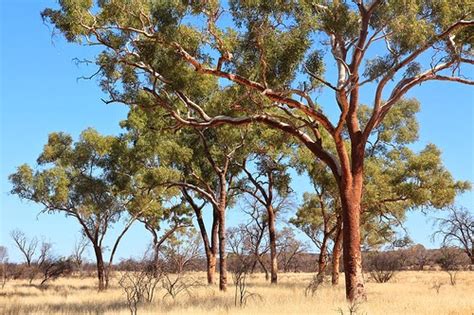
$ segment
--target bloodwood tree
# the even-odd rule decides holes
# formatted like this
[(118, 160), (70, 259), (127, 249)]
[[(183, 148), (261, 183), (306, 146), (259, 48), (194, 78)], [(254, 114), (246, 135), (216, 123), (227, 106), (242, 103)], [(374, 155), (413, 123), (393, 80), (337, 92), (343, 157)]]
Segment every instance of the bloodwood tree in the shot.
[[(87, 129), (81, 133), (80, 139), (75, 143), (69, 135), (62, 133), (53, 133), (49, 135), (48, 141), (37, 161), (37, 171), (25, 164), (18, 167), (17, 171), (8, 177), (13, 185), (11, 192), (23, 199), (44, 205), (43, 213), (62, 213), (69, 217), (75, 218), (80, 225), (82, 232), (92, 244), (96, 260), (97, 274), (99, 282), (99, 290), (107, 289), (109, 277), (109, 270), (112, 265), (114, 256), (121, 240), (135, 220), (137, 216), (126, 216), (126, 205), (129, 199), (129, 194), (122, 194), (110, 177), (110, 157), (112, 153), (112, 148), (119, 138), (108, 136), (102, 136), (92, 129)], [(104, 240), (107, 233), (118, 221), (125, 217), (125, 221), (114, 240), (108, 262), (104, 258)]]
[[(414, 100), (403, 100), (390, 112), (382, 123), (373, 130), (365, 157), (365, 181), (364, 192), (361, 204), (361, 243), (366, 247), (373, 249), (392, 242), (396, 236), (396, 228), (402, 228), (408, 211), (416, 209), (441, 209), (451, 204), (457, 194), (470, 188), (470, 182), (456, 181), (442, 163), (440, 150), (430, 143), (419, 152), (414, 152), (408, 147), (418, 139), (418, 124), (415, 116), (419, 110), (419, 103)], [(340, 238), (342, 231), (342, 207), (337, 183), (326, 165), (314, 159), (311, 153), (302, 146), (293, 159), (293, 163), (298, 171), (307, 173), (313, 185), (315, 193), (306, 195), (303, 205), (299, 208), (292, 222), (307, 235), (321, 251), (318, 269), (325, 269), (327, 256), (325, 252), (329, 241), (333, 241), (333, 284), (337, 284), (340, 252)], [(369, 119), (369, 107), (360, 106), (360, 119), (362, 123)]]
[[(45, 9), (41, 15), (64, 35), (68, 41), (104, 48), (97, 56), (98, 75), (102, 76), (101, 86), (110, 96), (110, 101), (147, 108), (149, 114), (171, 117), (180, 125), (206, 128), (225, 124), (236, 125), (261, 123), (284, 132), (298, 140), (310, 150), (315, 158), (326, 164), (337, 182), (342, 207), (344, 264), (347, 299), (365, 298), (360, 245), (361, 205), (364, 188), (364, 164), (373, 129), (379, 126), (386, 116), (412, 88), (428, 81), (439, 81), (474, 84), (472, 80), (463, 76), (467, 66), (474, 64), (471, 47), (474, 21), (470, 0), (449, 1), (413, 0), (378, 0), (330, 1), (323, 0), (277, 1), (230, 1), (224, 4), (217, 1), (81, 0), (61, 0), (58, 9)], [(369, 118), (365, 123), (361, 122), (359, 112), (361, 94), (371, 99)], [(316, 96), (322, 88), (334, 94), (333, 104), (318, 104)]]

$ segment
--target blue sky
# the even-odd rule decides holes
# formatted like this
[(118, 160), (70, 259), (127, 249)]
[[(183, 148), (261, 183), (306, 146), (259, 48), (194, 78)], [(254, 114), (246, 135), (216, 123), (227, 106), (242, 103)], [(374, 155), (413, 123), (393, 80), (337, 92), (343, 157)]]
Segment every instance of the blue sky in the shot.
[[(72, 249), (74, 242), (79, 236), (79, 227), (76, 222), (61, 215), (38, 215), (41, 206), (21, 201), (8, 193), (10, 189), (7, 177), (21, 163), (33, 164), (47, 139), (49, 132), (64, 131), (76, 137), (84, 128), (93, 127), (103, 134), (120, 133), (118, 122), (126, 117), (127, 107), (119, 105), (106, 105), (99, 100), (104, 97), (95, 80), (76, 80), (81, 76), (93, 73), (93, 67), (78, 66), (72, 61), (76, 57), (93, 59), (94, 50), (66, 43), (60, 36), (52, 37), (51, 31), (41, 20), (40, 11), (46, 7), (56, 5), (54, 0), (5, 0), (0, 3), (0, 74), (0, 225), (0, 244), (9, 247), (11, 260), (17, 260), (19, 256), (9, 237), (10, 231), (18, 227), (30, 236), (37, 236), (53, 242), (57, 254), (68, 255)], [(454, 84), (429, 83), (413, 90), (408, 95), (420, 99), (422, 109), (418, 116), (420, 124), (420, 140), (416, 147), (434, 143), (442, 150), (444, 162), (455, 178), (474, 182), (474, 126), (474, 93), (471, 87)], [(136, 225), (125, 238), (118, 252), (118, 257), (139, 256), (148, 244), (149, 237), (141, 226)], [(432, 222), (418, 211), (409, 215), (407, 226), (412, 238), (428, 247), (436, 246), (430, 242)], [(301, 193), (311, 188), (303, 177), (294, 177), (294, 189)], [(473, 210), (474, 194), (470, 192), (460, 197), (457, 202)], [(229, 215), (230, 224), (237, 224), (237, 210), (230, 210)]]

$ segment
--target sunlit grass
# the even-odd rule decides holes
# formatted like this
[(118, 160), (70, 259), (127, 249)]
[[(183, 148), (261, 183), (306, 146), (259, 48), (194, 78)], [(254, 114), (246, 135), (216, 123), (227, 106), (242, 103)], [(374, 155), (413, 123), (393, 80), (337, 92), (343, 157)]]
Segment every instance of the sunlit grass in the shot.
[[(219, 292), (216, 287), (201, 286), (193, 290), (191, 295), (183, 294), (174, 299), (168, 297), (163, 300), (164, 290), (158, 292), (154, 303), (139, 306), (138, 314), (242, 314), (342, 314), (349, 314), (348, 306), (344, 298), (344, 287), (342, 283), (334, 289), (330, 284), (322, 286), (313, 297), (305, 297), (304, 290), (312, 275), (301, 273), (279, 274), (279, 285), (273, 286), (266, 282), (261, 274), (251, 276), (249, 280), (249, 291), (260, 296), (249, 300), (246, 306), (242, 308), (234, 305), (234, 289), (231, 283), (226, 293)], [(426, 271), (420, 272), (409, 271), (399, 273), (389, 283), (381, 284), (367, 281), (368, 301), (358, 307), (358, 314), (474, 314), (474, 272), (459, 272), (457, 286), (449, 286), (449, 275), (443, 272)], [(27, 281), (16, 280), (8, 282), (4, 289), (0, 291), (0, 314), (130, 314), (125, 298), (115, 280), (111, 289), (105, 292), (98, 293), (95, 287), (95, 278), (63, 278), (51, 283), (47, 290), (41, 290), (36, 287), (28, 285)], [(436, 281), (444, 283), (438, 294), (432, 287)], [(205, 275), (200, 273), (192, 275), (205, 283)]]

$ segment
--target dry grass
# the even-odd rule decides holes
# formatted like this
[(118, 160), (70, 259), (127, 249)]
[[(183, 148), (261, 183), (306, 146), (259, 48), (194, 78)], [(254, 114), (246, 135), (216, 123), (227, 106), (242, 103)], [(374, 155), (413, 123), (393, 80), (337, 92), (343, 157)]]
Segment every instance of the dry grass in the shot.
[[(190, 296), (185, 294), (174, 300), (170, 298), (162, 299), (164, 292), (160, 290), (153, 304), (139, 306), (138, 314), (238, 314), (349, 314), (349, 308), (344, 299), (344, 288), (342, 284), (336, 288), (326, 285), (320, 288), (314, 297), (305, 297), (304, 288), (311, 278), (311, 274), (281, 274), (279, 286), (271, 286), (264, 281), (263, 275), (252, 276), (249, 283), (249, 290), (260, 295), (262, 299), (250, 300), (245, 308), (235, 307), (233, 297), (234, 289), (231, 285), (227, 293), (221, 293), (214, 287), (203, 286), (195, 289)], [(474, 314), (474, 272), (461, 272), (458, 276), (458, 284), (454, 286), (449, 285), (449, 275), (442, 272), (419, 272), (411, 271), (397, 274), (389, 283), (380, 284), (368, 281), (367, 286), (369, 301), (358, 307), (357, 314)], [(115, 282), (112, 288), (105, 293), (96, 292), (94, 279), (62, 278), (52, 283), (46, 292), (28, 285), (26, 281), (10, 281), (0, 293), (0, 314), (129, 314), (123, 293)], [(432, 287), (435, 282), (444, 282), (438, 294)], [(195, 274), (203, 283), (205, 274)]]

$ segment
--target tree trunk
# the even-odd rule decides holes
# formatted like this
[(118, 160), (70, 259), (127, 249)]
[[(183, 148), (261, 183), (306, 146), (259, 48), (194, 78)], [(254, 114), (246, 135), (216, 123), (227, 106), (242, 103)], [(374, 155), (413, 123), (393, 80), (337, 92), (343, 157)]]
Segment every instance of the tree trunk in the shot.
[(341, 196), (343, 220), (343, 256), (346, 291), (346, 298), (351, 301), (367, 300), (366, 298), (362, 268), (362, 263), (360, 243), (360, 217), (361, 205), (360, 207), (362, 188), (362, 172), (356, 177), (354, 174), (354, 179), (348, 184), (344, 178), (341, 187)]
[(216, 266), (217, 258), (215, 253), (210, 252), (208, 256), (206, 253), (207, 259), (207, 280), (209, 285), (211, 285), (215, 284), (215, 280)]
[(317, 277), (321, 282), (323, 281), (324, 273), (326, 269), (327, 265), (327, 239), (328, 241), (327, 235), (324, 235), (321, 245), (320, 252), (318, 259), (318, 270)]
[(211, 230), (211, 242), (209, 240), (207, 232), (202, 215), (202, 207), (197, 206), (187, 192), (183, 191), (184, 194), (194, 210), (203, 242), (206, 255), (207, 271), (207, 277), (208, 285), (212, 285), (215, 284), (216, 260), (217, 253), (218, 229), (218, 211), (213, 206), (213, 220)]
[(226, 247), (226, 241), (225, 218), (225, 207), (221, 206), (218, 213), (219, 217), (219, 225), (218, 229), (219, 237), (219, 266), (220, 270), (219, 289), (222, 291), (226, 291), (227, 287), (227, 270)]
[(337, 286), (339, 283), (340, 261), (340, 259), (342, 251), (342, 239), (343, 235), (342, 226), (342, 219), (339, 215), (336, 222), (337, 226), (335, 234), (335, 238), (333, 247), (332, 266), (332, 285)]
[(275, 215), (273, 207), (267, 207), (268, 221), (268, 225), (270, 245), (271, 270), (271, 284), (277, 284), (278, 280), (278, 266), (277, 253), (276, 238), (275, 219)]
[(106, 277), (105, 266), (102, 254), (101, 248), (98, 246), (94, 246), (94, 250), (96, 258), (96, 262), (98, 281), (98, 290), (101, 291), (107, 289), (106, 282)]

